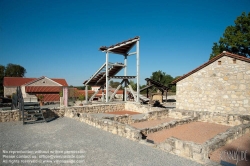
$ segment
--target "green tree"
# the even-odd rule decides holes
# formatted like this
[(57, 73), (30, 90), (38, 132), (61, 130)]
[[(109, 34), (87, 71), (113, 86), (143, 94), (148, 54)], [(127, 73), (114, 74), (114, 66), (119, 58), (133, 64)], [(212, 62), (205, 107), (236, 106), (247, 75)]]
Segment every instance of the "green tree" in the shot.
[[(167, 74), (166, 73), (161, 71), (160, 69), (159, 71), (157, 71), (153, 72), (151, 77), (149, 78), (155, 81), (157, 81), (162, 84), (166, 86), (167, 86), (174, 80), (172, 76)], [(157, 91), (158, 94), (159, 92), (159, 90), (155, 88), (153, 88), (153, 91)]]
[[(109, 83), (109, 85), (113, 88), (117, 88), (120, 84), (120, 82), (114, 82), (112, 79)], [(120, 91), (122, 88), (123, 87), (120, 87)]]
[[(85, 90), (85, 86), (76, 86), (74, 87), (80, 90)], [(88, 90), (91, 90), (91, 86), (88, 86)]]
[(137, 83), (136, 83), (132, 80), (130, 80), (129, 83), (131, 85), (132, 89), (136, 91), (137, 89)]
[(212, 48), (212, 52), (210, 55), (210, 59), (223, 52), (223, 51), (227, 51), (232, 53), (241, 55), (245, 57), (250, 57), (250, 13), (246, 14), (244, 11), (241, 16), (237, 17), (238, 18), (234, 21), (236, 25), (232, 26), (228, 26), (225, 31), (223, 35), (223, 37), (221, 37), (218, 43), (214, 43)]
[(26, 73), (26, 69), (23, 67), (19, 65), (15, 64), (13, 64), (9, 63), (6, 67), (2, 65), (0, 65), (0, 96), (3, 95), (3, 81), (4, 77), (24, 77), (25, 73)]
[(6, 67), (5, 72), (5, 76), (8, 77), (24, 77), (25, 73), (26, 73), (26, 69), (23, 67), (19, 65), (15, 64), (13, 64), (9, 63)]
[(170, 75), (166, 74), (166, 73), (161, 71), (160, 69), (159, 71), (153, 72), (151, 77), (149, 78), (155, 81), (157, 81), (162, 84), (166, 86), (172, 82), (173, 81), (173, 77)]
[[(173, 92), (176, 92), (176, 86), (172, 86), (170, 90)], [(176, 76), (173, 80), (173, 81), (179, 78), (180, 77), (182, 76)]]
[(3, 81), (5, 73), (5, 67), (6, 66), (0, 65), (0, 96), (3, 95)]

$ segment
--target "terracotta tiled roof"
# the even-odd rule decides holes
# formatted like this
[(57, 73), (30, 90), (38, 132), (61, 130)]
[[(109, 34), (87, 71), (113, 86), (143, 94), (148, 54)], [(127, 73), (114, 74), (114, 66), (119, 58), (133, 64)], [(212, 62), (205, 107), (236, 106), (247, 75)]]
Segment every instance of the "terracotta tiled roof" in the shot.
[(30, 93), (34, 92), (32, 93), (39, 92), (60, 92), (61, 88), (60, 86), (26, 86), (25, 89), (25, 91)]
[[(4, 86), (20, 86), (36, 80), (38, 78), (31, 78), (15, 77), (4, 77), (3, 87)], [(52, 78), (51, 80), (52, 80), (62, 85), (63, 86), (68, 86), (68, 85), (65, 79)]]
[(207, 62), (200, 66), (188, 73), (181, 77), (180, 77), (172, 82), (172, 84), (175, 84), (185, 78), (198, 71), (214, 62), (224, 56), (226, 56), (237, 59), (238, 60), (244, 61), (250, 63), (250, 58), (248, 58), (235, 54), (234, 54), (224, 51), (224, 52), (216, 56)]
[(123, 90), (118, 90), (116, 94), (123, 94)]
[(63, 86), (68, 86), (68, 85), (65, 79), (59, 78), (52, 78), (50, 79), (62, 85)]
[[(85, 90), (77, 90), (76, 96), (79, 96), (81, 94), (85, 96)], [(97, 94), (96, 93), (96, 97), (101, 97), (102, 95), (102, 90), (99, 90)], [(93, 95), (95, 92), (96, 91), (88, 90), (88, 95)], [(116, 94), (123, 94), (123, 90), (118, 90)], [(106, 90), (104, 90), (104, 94), (106, 94)], [(112, 93), (115, 91), (111, 91)]]
[[(79, 96), (81, 93), (84, 97), (85, 95), (85, 90), (77, 90), (76, 96)], [(88, 95), (90, 95), (94, 94), (94, 91), (90, 90), (88, 90)]]
[(39, 95), (43, 95), (44, 97), (44, 102), (49, 102), (60, 101), (60, 95), (58, 94), (39, 94), (35, 95), (38, 97)]
[(3, 86), (20, 86), (27, 83), (32, 81), (36, 79), (37, 78), (31, 78), (15, 77), (4, 77)]

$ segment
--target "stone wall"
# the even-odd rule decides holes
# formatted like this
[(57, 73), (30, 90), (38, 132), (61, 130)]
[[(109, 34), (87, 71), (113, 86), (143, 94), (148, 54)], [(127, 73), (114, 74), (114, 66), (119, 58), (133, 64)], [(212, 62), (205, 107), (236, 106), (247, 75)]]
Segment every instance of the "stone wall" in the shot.
[(120, 103), (122, 104), (108, 104), (110, 105), (105, 104), (93, 105), (75, 106), (66, 108), (63, 109), (68, 110), (73, 110), (77, 112), (78, 113), (103, 113), (107, 112), (122, 111), (125, 109), (124, 103)]
[[(0, 111), (0, 122), (4, 122), (19, 121), (19, 114), (20, 114), (19, 110), (6, 110), (4, 111)], [(48, 109), (42, 109), (44, 118), (54, 118), (63, 117), (65, 112), (65, 110), (64, 109), (56, 108), (50, 109), (46, 108)], [(20, 118), (22, 121), (22, 115), (21, 113)]]
[(110, 120), (119, 122), (125, 124), (129, 124), (141, 122), (145, 121), (161, 119), (169, 117), (168, 116), (168, 111), (167, 109), (163, 109), (163, 110), (154, 111), (146, 113), (143, 117), (139, 118), (138, 117), (134, 119), (132, 115), (121, 115), (109, 116), (105, 116), (102, 118), (106, 119), (110, 119)]
[(9, 87), (4, 86), (4, 97), (12, 96), (13, 93), (16, 93), (16, 87), (8, 86)]
[(138, 112), (142, 113), (146, 113), (154, 111), (166, 110), (166, 108), (156, 107), (151, 107), (148, 105), (142, 105), (138, 103), (132, 102), (128, 102), (126, 103), (125, 104), (125, 110)]
[[(210, 162), (209, 157), (210, 152), (212, 152), (217, 149), (236, 139), (245, 134), (250, 132), (250, 124), (244, 124), (246, 125), (241, 125), (230, 128), (225, 132), (221, 133), (210, 139), (205, 142), (205, 143), (201, 144), (193, 142), (188, 141), (184, 141), (173, 137), (167, 138), (164, 142), (157, 145), (155, 146), (165, 151), (173, 153), (177, 155), (189, 158), (202, 163), (208, 163)], [(211, 164), (206, 164), (209, 165)]]
[(6, 111), (0, 111), (0, 122), (6, 122), (15, 121), (19, 121), (19, 110), (8, 110)]
[(132, 140), (137, 141), (141, 140), (142, 134), (141, 136), (140, 130), (137, 129), (126, 124), (120, 123), (116, 121), (113, 121), (109, 119), (105, 119), (93, 117), (92, 118), (91, 114), (85, 113), (78, 113), (77, 110), (71, 109), (66, 109), (65, 112), (65, 117), (67, 117), (75, 119), (88, 124), (95, 127), (118, 135)]
[(244, 124), (249, 124), (250, 122), (250, 115), (231, 114), (227, 114), (215, 112), (203, 111), (194, 111), (186, 110), (174, 109), (170, 109), (168, 115), (169, 117), (181, 119), (189, 117), (195, 117), (199, 118), (196, 120), (203, 122), (215, 123), (218, 124), (230, 126), (234, 126)]
[[(204, 111), (226, 113), (246, 114), (250, 114), (250, 63), (238, 60), (234, 63), (232, 58), (225, 56), (221, 57), (221, 58), (200, 70), (185, 78), (177, 83), (176, 108), (180, 109), (191, 110)], [(219, 66), (218, 61), (222, 62)]]
[(141, 133), (143, 133), (145, 135), (156, 132), (166, 129), (169, 129), (175, 127), (179, 125), (181, 125), (189, 123), (196, 121), (197, 121), (198, 118), (196, 117), (189, 117), (182, 119), (178, 119), (177, 121), (177, 119), (170, 122), (166, 122), (153, 127), (141, 129)]

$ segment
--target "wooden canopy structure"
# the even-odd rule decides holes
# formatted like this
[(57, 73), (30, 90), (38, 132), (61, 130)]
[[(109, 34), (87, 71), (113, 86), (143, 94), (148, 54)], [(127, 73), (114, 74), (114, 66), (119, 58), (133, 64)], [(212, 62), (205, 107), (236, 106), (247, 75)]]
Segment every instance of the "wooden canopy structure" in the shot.
[[(99, 50), (106, 53), (106, 62), (98, 69), (96, 73), (83, 83), (85, 85), (86, 91), (85, 89), (86, 93), (85, 95), (87, 100), (88, 96), (87, 91), (87, 87), (88, 85), (93, 86), (100, 86), (99, 90), (104, 89), (105, 86), (106, 88), (106, 102), (107, 104), (111, 100), (114, 95), (109, 96), (109, 81), (111, 78), (118, 79), (122, 79), (121, 83), (120, 84), (117, 88), (114, 93), (116, 93), (118, 89), (118, 87), (122, 86), (121, 84), (125, 83), (125, 95), (124, 97), (126, 102), (126, 87), (129, 83), (128, 79), (132, 79), (136, 78), (137, 80), (137, 84), (136, 101), (140, 103), (139, 94), (140, 90), (139, 89), (139, 58), (139, 42), (140, 38), (137, 36), (135, 37), (130, 39), (116, 44), (108, 47), (104, 46), (100, 47)], [(136, 76), (127, 76), (127, 57), (136, 54), (136, 65), (137, 69), (136, 72)], [(109, 55), (110, 53), (114, 54), (118, 54), (124, 56), (124, 64), (122, 63), (113, 63), (109, 62)], [(124, 76), (116, 76), (116, 74), (120, 72), (123, 68), (124, 70)], [(136, 47), (136, 51), (134, 52), (130, 52), (131, 50), (135, 45)], [(86, 104), (88, 102), (86, 99)]]
[(148, 90), (147, 91), (147, 99), (149, 96), (148, 92), (149, 93), (148, 89), (152, 87), (154, 87), (161, 91), (162, 95), (163, 95), (165, 91), (166, 97), (167, 100), (167, 94), (168, 90), (172, 87), (172, 84), (170, 84), (166, 86), (157, 81), (153, 80), (149, 78), (144, 79), (147, 81), (147, 86), (141, 89), (140, 91)]

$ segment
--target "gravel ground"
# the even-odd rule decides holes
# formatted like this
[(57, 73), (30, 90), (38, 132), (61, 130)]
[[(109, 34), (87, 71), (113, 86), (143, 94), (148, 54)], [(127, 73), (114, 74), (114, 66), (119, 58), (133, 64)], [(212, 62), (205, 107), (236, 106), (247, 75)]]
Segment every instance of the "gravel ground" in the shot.
[[(16, 165), (62, 165), (57, 163), (49, 164), (42, 163), (38, 164), (38, 162), (54, 162), (59, 159), (54, 159), (59, 156), (68, 157), (67, 154), (71, 155), (69, 159), (60, 159), (60, 162), (65, 161), (63, 162), (72, 161), (72, 156), (80, 158), (74, 161), (83, 162), (80, 164), (71, 164), (74, 165), (85, 165), (89, 166), (96, 165), (109, 165), (140, 166), (147, 165), (151, 166), (164, 165), (174, 165), (179, 166), (183, 165), (187, 166), (190, 165), (194, 166), (199, 164), (193, 161), (167, 153), (149, 146), (115, 135), (88, 125), (84, 123), (69, 118), (63, 117), (47, 123), (22, 125), (22, 122), (10, 122), (0, 123), (0, 129), (1, 133), (0, 137), (1, 151), (0, 165), (12, 165), (3, 162), (19, 162), (19, 164), (13, 164)], [(31, 164), (21, 164), (21, 162), (36, 162)], [(31, 159), (31, 155), (37, 158), (35, 159)], [(16, 158), (9, 159), (14, 156)], [(69, 165), (68, 163), (63, 165)]]

